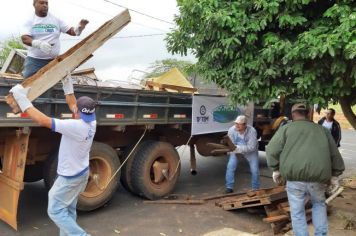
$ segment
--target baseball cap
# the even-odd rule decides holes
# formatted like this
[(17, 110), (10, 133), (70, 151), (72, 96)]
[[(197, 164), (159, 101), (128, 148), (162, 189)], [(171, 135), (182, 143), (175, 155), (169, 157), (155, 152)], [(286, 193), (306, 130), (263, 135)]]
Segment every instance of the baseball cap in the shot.
[(246, 116), (242, 115), (241, 115), (237, 117), (235, 121), (235, 123), (242, 124), (246, 124), (247, 123), (247, 119)]
[(89, 97), (85, 96), (83, 96), (77, 99), (77, 105), (80, 116), (80, 118), (86, 122), (90, 122), (96, 120), (95, 109), (96, 104), (94, 100)]
[(296, 103), (298, 104), (294, 104), (291, 109), (291, 111), (292, 113), (296, 111), (307, 111), (307, 108), (305, 104), (301, 103)]

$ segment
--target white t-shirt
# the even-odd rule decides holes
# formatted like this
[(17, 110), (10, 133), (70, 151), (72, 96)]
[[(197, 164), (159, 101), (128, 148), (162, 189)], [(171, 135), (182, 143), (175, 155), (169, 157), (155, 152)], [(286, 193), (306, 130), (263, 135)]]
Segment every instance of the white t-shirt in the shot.
[(330, 131), (331, 131), (332, 127), (333, 121), (330, 122), (325, 119), (322, 125), (322, 126), (326, 128)]
[(90, 150), (96, 130), (96, 121), (94, 121), (87, 123), (80, 119), (77, 120), (73, 119), (66, 120), (52, 119), (52, 130), (62, 134), (59, 151), (57, 173), (62, 176), (74, 176), (81, 172), (89, 166), (89, 154)]
[(28, 56), (35, 58), (42, 59), (52, 59), (58, 56), (60, 52), (60, 43), (59, 38), (61, 32), (67, 32), (71, 27), (63, 21), (52, 15), (52, 14), (48, 13), (46, 17), (40, 17), (35, 14), (29, 19), (26, 22), (23, 29), (22, 35), (28, 35), (32, 37), (32, 39), (37, 40), (45, 41), (52, 45), (52, 50), (50, 54), (46, 54), (40, 50), (33, 47), (29, 47), (28, 52)]

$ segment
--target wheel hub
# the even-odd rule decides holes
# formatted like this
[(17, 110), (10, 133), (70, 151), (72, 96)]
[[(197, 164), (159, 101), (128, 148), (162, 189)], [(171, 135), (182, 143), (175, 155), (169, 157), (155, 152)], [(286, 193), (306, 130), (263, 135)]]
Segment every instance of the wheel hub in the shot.
[(153, 169), (154, 183), (156, 183), (156, 184), (163, 181), (164, 179), (168, 179), (168, 173), (169, 167), (168, 163), (164, 163), (157, 161), (155, 161), (152, 167)]

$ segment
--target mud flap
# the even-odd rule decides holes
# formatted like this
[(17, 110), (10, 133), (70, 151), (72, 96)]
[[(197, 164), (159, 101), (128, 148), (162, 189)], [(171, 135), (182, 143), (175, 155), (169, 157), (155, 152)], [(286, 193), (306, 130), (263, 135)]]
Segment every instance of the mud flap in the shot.
[(5, 140), (4, 157), (2, 161), (2, 169), (0, 173), (0, 219), (7, 223), (17, 231), (17, 213), (18, 203), (20, 192), (23, 188), (24, 185), (23, 182), (29, 138), (30, 130), (25, 128), (8, 135)]

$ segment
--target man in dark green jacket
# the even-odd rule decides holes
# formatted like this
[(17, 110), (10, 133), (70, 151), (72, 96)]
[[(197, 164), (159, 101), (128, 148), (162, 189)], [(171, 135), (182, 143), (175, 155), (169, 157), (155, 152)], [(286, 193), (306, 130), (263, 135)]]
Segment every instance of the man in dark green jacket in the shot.
[(291, 212), (292, 223), (294, 235), (299, 236), (308, 235), (308, 231), (304, 205), (304, 200), (306, 195), (310, 195), (313, 206), (312, 212), (313, 216), (312, 218), (315, 229), (315, 235), (327, 235), (328, 229), (325, 200), (325, 192), (326, 186), (329, 182), (334, 187), (338, 187), (338, 177), (345, 169), (343, 160), (329, 131), (323, 127), (312, 122), (307, 119), (308, 111), (307, 107), (303, 104), (295, 104), (292, 108), (292, 114), (293, 122), (281, 127), (273, 137), (266, 149), (267, 159), (268, 166), (273, 170), (273, 181), (277, 183), (282, 183), (282, 178), (287, 181), (287, 191)]

